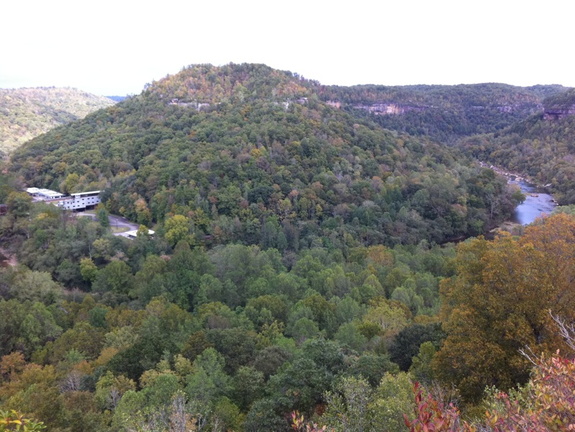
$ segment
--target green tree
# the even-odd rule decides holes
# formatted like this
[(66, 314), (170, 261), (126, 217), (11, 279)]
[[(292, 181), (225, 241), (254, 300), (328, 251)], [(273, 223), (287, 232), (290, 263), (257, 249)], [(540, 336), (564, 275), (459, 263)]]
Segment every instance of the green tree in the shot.
[(79, 184), (80, 180), (80, 176), (76, 173), (70, 173), (60, 185), (60, 190), (65, 194), (69, 194), (76, 191), (75, 190), (76, 186)]
[(111, 293), (117, 295), (120, 299), (126, 297), (132, 288), (133, 284), (133, 276), (130, 268), (124, 261), (113, 261), (97, 272), (93, 285), (93, 290), (102, 293)]
[(173, 246), (175, 246), (179, 242), (183, 240), (190, 241), (190, 220), (186, 217), (182, 215), (174, 215), (165, 221), (164, 227), (165, 231), (165, 237), (168, 242)]
[(264, 394), (264, 373), (250, 366), (241, 366), (233, 377), (232, 380), (232, 388), (233, 400), (237, 402), (238, 406), (245, 412), (249, 409), (253, 402), (261, 398)]
[(47, 307), (43, 303), (35, 302), (20, 302), (14, 299), (6, 301), (0, 298), (0, 314), (3, 318), (0, 322), (0, 355), (7, 355), (13, 352), (19, 351), (23, 353), (28, 357), (35, 351), (41, 348), (48, 342), (58, 337), (62, 332), (62, 328), (59, 326)]
[(6, 199), (6, 204), (8, 205), (8, 209), (12, 215), (17, 218), (27, 217), (30, 213), (32, 200), (31, 196), (25, 192), (16, 192), (14, 191), (9, 194)]
[(97, 207), (96, 211), (96, 215), (99, 223), (103, 228), (107, 228), (110, 227), (109, 214), (107, 210), (103, 205), (99, 204)]
[(47, 305), (57, 302), (63, 295), (63, 288), (57, 282), (53, 281), (52, 276), (47, 272), (41, 272), (33, 271), (23, 268), (19, 271), (15, 272), (12, 280), (11, 295), (21, 301), (29, 300), (34, 301), (40, 301)]
[(85, 257), (80, 259), (80, 271), (83, 279), (88, 282), (92, 283), (95, 279), (98, 271), (97, 267), (94, 263), (91, 258)]
[(398, 431), (403, 429), (405, 425), (404, 420), (404, 414), (412, 411), (414, 407), (412, 392), (413, 385), (408, 374), (401, 372), (395, 375), (385, 374), (374, 393), (374, 400), (371, 409), (373, 413), (374, 421), (377, 430), (383, 430)]
[(326, 425), (331, 429), (338, 432), (359, 432), (377, 430), (374, 422), (373, 413), (370, 406), (373, 402), (373, 390), (365, 380), (350, 377), (342, 379), (335, 388), (334, 391), (327, 392), (326, 396), (327, 402), (327, 409), (320, 419), (320, 423)]
[(431, 340), (438, 349), (441, 340), (444, 335), (438, 323), (424, 325), (422, 324), (414, 324), (404, 328), (396, 335), (389, 347), (390, 359), (399, 365), (401, 370), (405, 371), (409, 370), (412, 362), (412, 358), (418, 354), (421, 344)]
[(409, 371), (413, 375), (414, 380), (423, 384), (428, 384), (433, 381), (434, 377), (432, 366), (433, 357), (434, 357), (437, 350), (433, 343), (429, 341), (422, 343), (420, 347), (417, 355), (413, 357)]
[(216, 404), (217, 399), (228, 394), (232, 388), (230, 386), (231, 382), (230, 377), (224, 372), (225, 360), (214, 348), (208, 348), (194, 360), (194, 372), (186, 378), (186, 392), (190, 401), (190, 407), (194, 416), (208, 417)]

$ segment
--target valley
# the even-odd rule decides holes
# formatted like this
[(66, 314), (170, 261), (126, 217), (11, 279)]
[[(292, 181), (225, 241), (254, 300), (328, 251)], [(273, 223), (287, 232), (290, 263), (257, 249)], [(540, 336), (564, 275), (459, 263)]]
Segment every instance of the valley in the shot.
[[(525, 430), (558, 430), (570, 420), (568, 391), (575, 367), (569, 354), (575, 336), (569, 326), (558, 331), (557, 320), (574, 320), (575, 222), (571, 208), (560, 206), (522, 180), (514, 186), (502, 172), (513, 172), (543, 185), (562, 204), (573, 203), (572, 90), (558, 85), (523, 87), (494, 84), (450, 86), (329, 86), (259, 64), (191, 65), (146, 87), (142, 92), (47, 131), (9, 149), (10, 157), (0, 162), (0, 259), (0, 343), (0, 420), (19, 415), (35, 431), (37, 421), (56, 432), (176, 431), (403, 430), (443, 430), (441, 424), (464, 431), (507, 430), (512, 422), (530, 422)], [(33, 186), (73, 197), (94, 194), (89, 218), (30, 196)], [(492, 233), (504, 224), (511, 233)], [(514, 217), (521, 228), (508, 225)], [(520, 354), (528, 346), (532, 357)]]

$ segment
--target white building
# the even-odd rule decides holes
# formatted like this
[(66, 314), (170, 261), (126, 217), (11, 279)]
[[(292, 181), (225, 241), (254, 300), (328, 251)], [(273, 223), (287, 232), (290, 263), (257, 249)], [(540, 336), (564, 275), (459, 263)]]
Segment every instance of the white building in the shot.
[(93, 207), (100, 203), (100, 191), (88, 191), (90, 192), (85, 192), (70, 194), (70, 196), (63, 199), (58, 202), (58, 206), (68, 210), (76, 210), (85, 209), (89, 207)]
[(42, 201), (49, 202), (59, 207), (69, 210), (81, 210), (95, 206), (101, 202), (100, 197), (100, 191), (91, 191), (71, 194), (68, 196), (62, 193), (46, 189), (32, 187), (26, 189), (26, 192), (32, 196), (34, 201)]
[(35, 200), (42, 201), (48, 201), (63, 198), (65, 195), (62, 193), (47, 189), (31, 187), (26, 189), (26, 192), (32, 196)]

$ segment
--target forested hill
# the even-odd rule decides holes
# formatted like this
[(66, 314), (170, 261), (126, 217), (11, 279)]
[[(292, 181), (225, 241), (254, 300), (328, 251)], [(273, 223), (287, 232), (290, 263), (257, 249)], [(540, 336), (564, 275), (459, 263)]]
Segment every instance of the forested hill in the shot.
[(55, 127), (84, 117), (95, 110), (113, 105), (114, 101), (104, 97), (96, 96), (76, 89), (51, 87), (44, 88), (0, 89), (0, 155), (9, 153), (23, 143)]
[[(197, 430), (287, 432), (291, 430), (384, 431), (455, 428), (471, 432), (489, 430), (565, 430), (573, 421), (573, 344), (575, 256), (575, 218), (566, 214), (552, 215), (526, 228), (521, 236), (480, 237), (457, 243), (436, 244), (484, 232), (511, 213), (520, 197), (494, 171), (469, 162), (458, 148), (391, 130), (325, 100), (321, 84), (258, 64), (218, 66), (194, 65), (147, 87), (142, 93), (28, 141), (0, 166), (0, 254), (0, 275), (0, 421), (38, 432), (41, 421), (52, 432), (107, 432)], [(57, 206), (35, 201), (22, 189), (29, 185), (71, 192), (102, 189), (103, 203), (92, 218), (75, 216)], [(567, 124), (572, 106), (568, 94), (545, 102), (546, 114), (523, 122), (524, 131)], [(139, 227), (135, 238), (122, 238), (108, 212), (119, 213), (155, 231)], [(489, 143), (511, 132), (477, 138)], [(458, 408), (443, 403), (446, 398), (462, 401)], [(530, 358), (519, 354), (528, 345)]]
[(327, 86), (320, 88), (320, 98), (353, 113), (370, 117), (384, 127), (417, 135), (427, 135), (444, 142), (451, 142), (461, 137), (474, 134), (494, 132), (542, 111), (544, 98), (564, 92), (568, 89), (559, 85), (540, 85), (528, 87), (520, 87), (495, 83), (485, 83), (470, 85), (430, 85), (396, 86), (363, 85), (349, 87)]
[(169, 232), (177, 215), (189, 241), (216, 245), (236, 241), (284, 250), (321, 244), (336, 248), (361, 243), (412, 244), (424, 239), (439, 242), (483, 232), (510, 212), (517, 201), (501, 179), (457, 160), (449, 149), (423, 138), (397, 134), (321, 101), (317, 93), (320, 84), (258, 64), (229, 65), (220, 68), (207, 65), (192, 66), (153, 84), (136, 96), (30, 141), (13, 155), (13, 168), (30, 185), (70, 191), (105, 189), (103, 198), (109, 210), (149, 226), (166, 223), (166, 233), (175, 243), (182, 235)]
[(575, 204), (575, 88), (566, 92), (545, 99), (543, 111), (498, 133), (477, 136), (468, 138), (462, 141), (461, 146), (470, 155), (476, 158), (490, 162), (508, 169), (528, 176), (541, 185), (547, 185), (555, 193), (558, 200), (561, 204)]

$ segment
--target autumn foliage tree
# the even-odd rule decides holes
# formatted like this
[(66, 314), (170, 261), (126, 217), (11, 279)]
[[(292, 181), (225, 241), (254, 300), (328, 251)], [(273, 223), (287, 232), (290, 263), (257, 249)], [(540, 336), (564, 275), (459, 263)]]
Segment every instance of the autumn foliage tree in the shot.
[(563, 319), (550, 315), (556, 323), (556, 332), (566, 343), (570, 351), (570, 357), (557, 351), (551, 355), (543, 354), (535, 357), (529, 347), (520, 353), (532, 364), (531, 377), (527, 384), (506, 392), (491, 388), (487, 391), (483, 404), (485, 408), (485, 416), (469, 422), (462, 419), (458, 409), (452, 405), (446, 405), (422, 388), (416, 383), (414, 387), (415, 398), (414, 419), (412, 420), (405, 416), (405, 423), (411, 432), (422, 431), (462, 431), (469, 432), (484, 431), (501, 432), (522, 431), (537, 432), (566, 431), (575, 430), (575, 399), (572, 392), (575, 387), (575, 360), (572, 356), (575, 352), (575, 325), (566, 323)]
[(556, 215), (542, 220), (526, 229), (522, 237), (501, 236), (493, 241), (478, 238), (460, 245), (455, 263), (457, 275), (445, 280), (441, 286), (444, 326), (448, 336), (435, 359), (434, 365), (438, 377), (447, 383), (455, 384), (467, 401), (479, 401), (487, 385), (505, 390), (528, 381), (531, 364), (518, 350), (528, 345), (537, 353), (550, 353), (565, 346), (548, 311), (570, 320), (575, 318), (575, 293), (572, 286), (575, 274), (575, 219), (565, 215)]
[(562, 357), (556, 354), (550, 357), (543, 356), (537, 359), (532, 378), (524, 390), (522, 397), (514, 397), (502, 392), (495, 394), (491, 410), (487, 412), (486, 424), (495, 431), (526, 430), (538, 432), (575, 430), (575, 400), (573, 396), (573, 390), (575, 386), (575, 360)]

